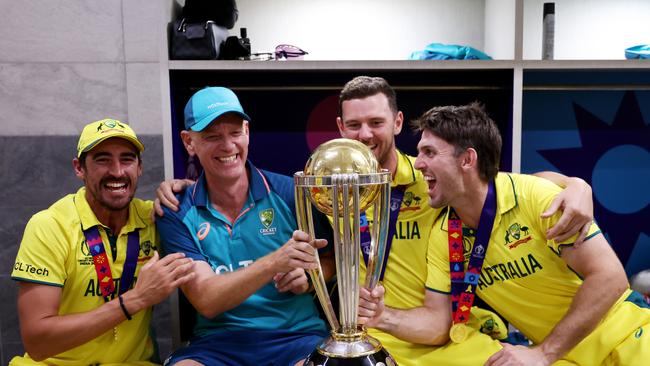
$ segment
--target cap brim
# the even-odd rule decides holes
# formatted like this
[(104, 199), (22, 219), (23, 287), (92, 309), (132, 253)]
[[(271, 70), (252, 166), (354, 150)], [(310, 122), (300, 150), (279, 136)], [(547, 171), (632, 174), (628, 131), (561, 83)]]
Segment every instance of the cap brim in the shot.
[(137, 139), (130, 136), (120, 135), (108, 135), (94, 141), (86, 146), (83, 150), (78, 152), (78, 158), (83, 153), (85, 153), (91, 150), (104, 141), (111, 138), (118, 138), (126, 140), (132, 143), (141, 154), (144, 150), (144, 145)]
[(209, 115), (204, 118), (189, 128), (193, 131), (198, 132), (203, 130), (215, 120), (221, 116), (228, 113), (233, 113), (237, 114), (247, 121), (251, 121), (250, 117), (245, 113), (239, 110), (225, 110), (223, 111), (219, 111)]

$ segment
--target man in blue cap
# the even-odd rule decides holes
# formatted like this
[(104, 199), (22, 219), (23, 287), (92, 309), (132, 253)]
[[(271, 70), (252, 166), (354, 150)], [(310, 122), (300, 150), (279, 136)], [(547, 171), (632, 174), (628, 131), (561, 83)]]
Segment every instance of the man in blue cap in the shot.
[[(319, 316), (311, 295), (307, 294), (310, 287), (304, 270), (316, 268), (315, 250), (328, 244), (324, 239), (310, 240), (307, 234), (296, 229), (293, 180), (288, 177), (258, 169), (248, 160), (249, 126), (250, 117), (244, 112), (237, 97), (230, 89), (210, 86), (195, 93), (185, 107), (185, 130), (181, 132), (181, 138), (189, 155), (197, 158), (204, 169), (197, 182), (179, 195), (179, 211), (166, 210), (157, 222), (164, 250), (168, 253), (181, 252), (194, 260), (194, 279), (182, 287), (183, 292), (198, 312), (196, 325), (189, 345), (177, 351), (166, 361), (166, 365), (197, 365), (292, 364), (311, 352), (327, 333), (324, 322)], [(324, 272), (329, 272), (333, 266), (332, 260), (324, 257)], [(329, 231), (316, 229), (319, 238), (330, 235)], [(322, 216), (323, 229), (329, 227), (326, 218)]]

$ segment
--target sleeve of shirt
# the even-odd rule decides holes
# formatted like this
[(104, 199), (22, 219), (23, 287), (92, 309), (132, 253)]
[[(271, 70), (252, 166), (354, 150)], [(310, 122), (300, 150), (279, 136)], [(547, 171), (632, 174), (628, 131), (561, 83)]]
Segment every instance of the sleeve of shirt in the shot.
[(156, 218), (162, 251), (165, 255), (173, 253), (182, 252), (189, 258), (196, 260), (208, 261), (205, 256), (197, 245), (197, 240), (182, 220), (182, 216), (186, 210), (182, 206), (177, 213), (164, 207), (164, 216)]
[[(547, 180), (532, 176), (527, 176), (519, 180), (520, 187), (518, 189), (524, 201), (531, 203), (525, 205), (530, 211), (531, 218), (535, 220), (540, 228), (540, 232), (544, 233), (558, 222), (562, 214), (561, 210), (557, 212), (549, 218), (541, 218), (541, 214), (549, 207), (556, 196), (563, 189)], [(553, 240), (548, 240), (547, 245), (555, 252), (559, 254), (563, 247), (572, 246), (579, 234), (575, 234), (561, 242), (557, 242)], [(593, 222), (587, 235), (587, 239), (592, 237), (600, 232), (599, 227)]]
[(43, 211), (33, 216), (27, 224), (16, 258), (11, 276), (14, 280), (30, 282), (61, 287), (64, 285), (67, 277), (65, 264), (70, 254), (70, 247), (76, 247), (67, 242), (70, 240), (60, 226), (47, 212)]
[(447, 242), (447, 231), (442, 229), (446, 213), (441, 215), (434, 222), (429, 238), (427, 253), (427, 271), (426, 288), (431, 291), (447, 294), (451, 293), (451, 288), (449, 268), (449, 252)]

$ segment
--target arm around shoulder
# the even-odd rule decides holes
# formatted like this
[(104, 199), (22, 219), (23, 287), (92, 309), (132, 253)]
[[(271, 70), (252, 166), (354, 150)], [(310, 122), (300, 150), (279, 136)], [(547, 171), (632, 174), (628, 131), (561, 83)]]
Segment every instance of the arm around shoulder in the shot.
[(576, 244), (580, 244), (585, 238), (594, 217), (593, 210), (592, 188), (583, 179), (576, 177), (568, 177), (558, 173), (546, 171), (544, 172), (535, 173), (536, 176), (546, 179), (552, 182), (563, 189), (552, 201), (549, 208), (541, 214), (541, 218), (548, 218), (561, 209), (562, 215), (556, 224), (547, 231), (546, 235), (549, 240), (563, 241), (579, 232), (580, 234), (576, 240)]

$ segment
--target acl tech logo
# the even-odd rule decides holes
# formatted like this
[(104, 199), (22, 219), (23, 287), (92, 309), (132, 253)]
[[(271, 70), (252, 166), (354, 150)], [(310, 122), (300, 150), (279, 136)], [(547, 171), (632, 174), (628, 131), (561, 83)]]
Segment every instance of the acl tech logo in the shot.
[(509, 249), (514, 249), (518, 246), (526, 243), (532, 239), (532, 237), (529, 233), (529, 228), (518, 223), (513, 223), (506, 231), (505, 238), (505, 243)]
[(259, 214), (260, 220), (264, 227), (259, 231), (263, 235), (274, 235), (277, 229), (275, 227), (271, 227), (273, 223), (274, 219), (274, 208), (267, 208), (269, 209), (262, 210)]
[(18, 271), (42, 277), (49, 277), (49, 270), (45, 267), (39, 267), (31, 264), (25, 263), (18, 261), (16, 261), (14, 265), (14, 271)]

